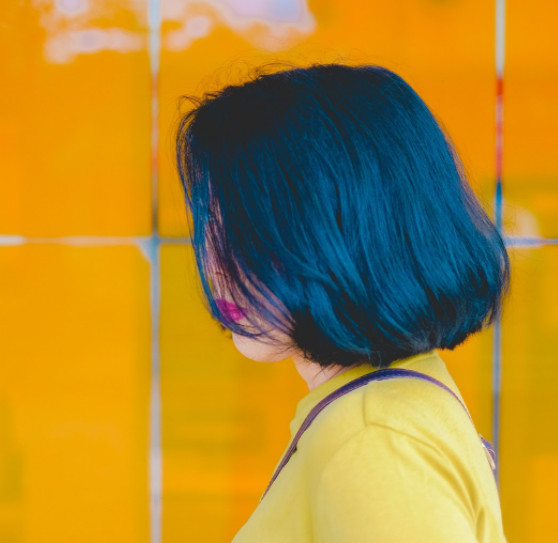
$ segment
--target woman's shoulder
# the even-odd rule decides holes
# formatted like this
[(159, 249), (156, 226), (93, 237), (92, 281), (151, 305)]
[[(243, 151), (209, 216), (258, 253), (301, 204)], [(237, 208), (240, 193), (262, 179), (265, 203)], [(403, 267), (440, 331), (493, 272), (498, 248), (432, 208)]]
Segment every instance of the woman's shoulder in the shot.
[(466, 409), (464, 401), (457, 386), (439, 355), (435, 352), (428, 355), (407, 359), (400, 364), (396, 363), (391, 367), (414, 370), (434, 379), (446, 387), (445, 389), (430, 381), (408, 376), (382, 380), (372, 380), (364, 385), (349, 392), (333, 401), (318, 416), (307, 431), (318, 437), (320, 442), (331, 441), (339, 445), (361, 430), (369, 426), (380, 427), (401, 433), (436, 444), (453, 436), (462, 439), (465, 433), (476, 439), (478, 435)]
[(407, 368), (426, 376), (426, 380), (412, 375), (379, 381), (371, 381), (363, 388), (361, 396), (363, 425), (378, 425), (437, 443), (443, 438), (447, 439), (454, 435), (461, 438), (466, 434), (477, 439), (478, 435), (470, 417), (463, 398), (457, 386), (441, 360), (435, 358), (431, 360), (425, 360)]
[[(372, 457), (383, 453), (397, 455), (397, 450), (393, 450), (394, 442), (407, 441), (412, 450), (430, 450), (437, 458), (438, 463), (462, 478), (476, 478), (474, 472), (476, 468), (486, 471), (482, 464), (486, 459), (477, 431), (464, 406), (451, 392), (429, 381), (410, 377), (382, 380), (374, 380), (338, 398), (324, 409), (312, 423), (300, 441), (313, 471), (320, 472), (343, 447), (347, 450), (366, 435), (374, 437), (370, 442), (374, 449), (370, 453)], [(462, 396), (440, 357), (436, 355), (432, 357), (422, 357), (406, 367), (430, 376), (445, 385), (463, 402)]]
[[(406, 530), (424, 529), (424, 540), (503, 541), (500, 512), (496, 486), (476, 429), (467, 412), (451, 392), (429, 381), (412, 378), (398, 378), (371, 382), (338, 398), (324, 409), (307, 430), (306, 441), (299, 450), (304, 456), (309, 495), (317, 515), (327, 534), (346, 526), (349, 531), (337, 540), (351, 540), (355, 528), (353, 523), (363, 514), (362, 533), (369, 533), (372, 525), (379, 525), (378, 540), (382, 539), (381, 527), (389, 525), (390, 530), (395, 529), (393, 524), (380, 522), (387, 516), (412, 513), (416, 518), (401, 527), (401, 541), (409, 535)], [(434, 358), (408, 368), (434, 377), (463, 400), (444, 363)], [(334, 511), (347, 511), (347, 523), (336, 516), (334, 525), (328, 522)], [(489, 525), (487, 529), (494, 537), (481, 537), (483, 517)], [(377, 524), (371, 511), (378, 511)], [(454, 539), (459, 534), (464, 539)], [(424, 524), (427, 518), (432, 524)]]

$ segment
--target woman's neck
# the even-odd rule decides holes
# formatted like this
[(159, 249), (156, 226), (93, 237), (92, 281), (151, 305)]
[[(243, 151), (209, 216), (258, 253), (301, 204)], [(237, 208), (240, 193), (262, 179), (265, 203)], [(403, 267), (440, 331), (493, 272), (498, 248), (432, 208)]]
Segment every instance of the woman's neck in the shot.
[(351, 366), (343, 366), (337, 365), (326, 368), (322, 368), (318, 364), (307, 359), (298, 354), (291, 357), (298, 372), (307, 384), (309, 389), (312, 390), (333, 377), (361, 364), (357, 363)]

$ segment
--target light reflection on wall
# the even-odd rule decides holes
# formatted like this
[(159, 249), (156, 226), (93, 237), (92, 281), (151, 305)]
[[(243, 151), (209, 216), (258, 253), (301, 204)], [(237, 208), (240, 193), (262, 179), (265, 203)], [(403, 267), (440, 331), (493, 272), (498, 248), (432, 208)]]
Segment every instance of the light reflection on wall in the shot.
[[(175, 52), (184, 49), (197, 40), (206, 37), (215, 28), (225, 25), (247, 39), (255, 46), (272, 51), (284, 49), (312, 33), (317, 23), (308, 8), (306, 0), (208, 0), (204, 1), (164, 0), (160, 5), (162, 21), (173, 25), (163, 37), (164, 47)], [(146, 46), (146, 33), (141, 31), (126, 30), (118, 27), (108, 28), (98, 25), (99, 14), (103, 14), (118, 4), (136, 17), (138, 21), (146, 22), (146, 10), (145, 1), (117, 2), (113, 0), (58, 0), (54, 1), (35, 0), (35, 5), (41, 12), (41, 24), (47, 32), (45, 43), (45, 59), (53, 63), (67, 63), (80, 54), (90, 54), (104, 50), (118, 51), (123, 53), (140, 50)]]

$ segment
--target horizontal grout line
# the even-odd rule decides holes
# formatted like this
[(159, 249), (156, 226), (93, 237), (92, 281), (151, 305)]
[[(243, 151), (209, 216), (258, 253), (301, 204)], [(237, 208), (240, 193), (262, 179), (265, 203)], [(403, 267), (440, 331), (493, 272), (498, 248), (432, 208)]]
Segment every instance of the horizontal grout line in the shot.
[(505, 239), (506, 245), (517, 246), (532, 246), (551, 245), (558, 244), (558, 238), (540, 238), (518, 237), (507, 237), (503, 239)]
[[(85, 245), (130, 245), (150, 243), (163, 244), (190, 244), (190, 237), (162, 237), (154, 234), (149, 236), (89, 236), (85, 235), (50, 237), (29, 237), (14, 235), (0, 235), (0, 246), (8, 246), (28, 244), (41, 244)], [(528, 247), (546, 245), (554, 245), (558, 244), (558, 238), (524, 237), (509, 236), (504, 238), (506, 245), (517, 247)]]
[(162, 237), (155, 234), (147, 236), (90, 236), (84, 235), (49, 237), (29, 237), (13, 235), (0, 235), (0, 245), (42, 244), (85, 245), (118, 245), (125, 244), (129, 245), (149, 243), (162, 243), (171, 244), (175, 243), (186, 244), (190, 243), (190, 237)]

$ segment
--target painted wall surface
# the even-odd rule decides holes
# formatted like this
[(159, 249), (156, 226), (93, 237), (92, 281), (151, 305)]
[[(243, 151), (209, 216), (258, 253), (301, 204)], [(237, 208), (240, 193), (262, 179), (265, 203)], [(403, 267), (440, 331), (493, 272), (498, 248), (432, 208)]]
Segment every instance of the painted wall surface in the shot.
[(0, 300), (0, 543), (8, 543), (229, 541), (253, 510), (289, 437), (288, 424), (306, 387), (289, 360), (269, 365), (244, 359), (205, 312), (197, 289), (183, 199), (174, 164), (173, 139), (181, 95), (198, 94), (242, 79), (255, 66), (269, 61), (377, 63), (395, 70), (415, 88), (452, 135), (477, 196), (496, 221), (496, 46), (505, 46), (503, 88), (503, 227), (512, 260), (512, 285), (501, 322), (451, 352), (441, 352), (465, 398), (480, 433), (500, 444), (500, 493), (509, 543), (532, 543), (553, 540), (558, 480), (558, 370), (554, 346), (558, 333), (558, 162), (555, 149), (558, 130), (558, 57), (555, 46), (558, 6), (551, 2), (506, 0), (504, 34), (497, 34), (497, 5), (479, 0), (353, 0), (22, 0), (0, 4), (0, 149)]

